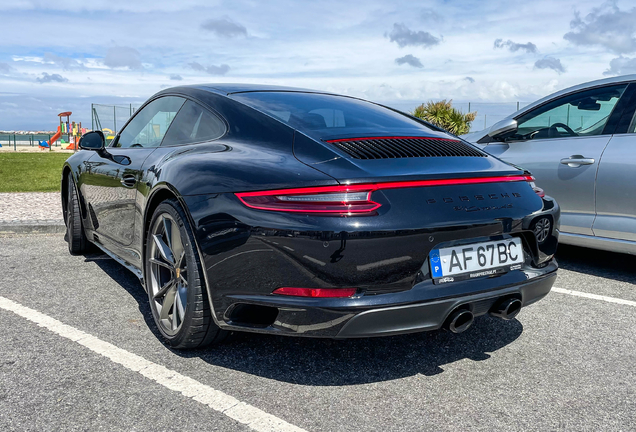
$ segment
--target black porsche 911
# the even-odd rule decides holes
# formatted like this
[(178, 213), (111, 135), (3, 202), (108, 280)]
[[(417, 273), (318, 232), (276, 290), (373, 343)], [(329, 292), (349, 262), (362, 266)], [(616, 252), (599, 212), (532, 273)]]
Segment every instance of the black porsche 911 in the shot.
[(559, 206), (535, 185), (529, 173), (504, 162), (430, 124), (389, 108), (359, 99), (315, 91), (269, 86), (221, 84), (176, 87), (159, 92), (142, 106), (108, 145), (100, 131), (86, 133), (79, 144), (82, 150), (67, 159), (62, 172), (62, 199), (70, 253), (83, 253), (91, 243), (134, 272), (145, 287), (157, 327), (171, 346), (190, 349), (221, 341), (229, 330), (312, 337), (349, 338), (399, 334), (445, 328), (457, 333), (467, 330), (476, 316), (488, 314), (511, 320), (523, 308), (548, 294), (556, 277), (557, 265), (553, 258), (558, 240)]

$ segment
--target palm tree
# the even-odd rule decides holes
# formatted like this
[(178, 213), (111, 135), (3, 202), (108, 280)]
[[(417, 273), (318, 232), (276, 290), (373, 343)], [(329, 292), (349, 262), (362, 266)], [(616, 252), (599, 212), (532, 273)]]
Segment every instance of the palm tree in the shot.
[(452, 107), (452, 100), (443, 100), (436, 102), (430, 101), (417, 107), (412, 113), (412, 115), (442, 128), (455, 135), (461, 135), (469, 132), (472, 121), (476, 118), (477, 112), (467, 113), (465, 114), (458, 110)]

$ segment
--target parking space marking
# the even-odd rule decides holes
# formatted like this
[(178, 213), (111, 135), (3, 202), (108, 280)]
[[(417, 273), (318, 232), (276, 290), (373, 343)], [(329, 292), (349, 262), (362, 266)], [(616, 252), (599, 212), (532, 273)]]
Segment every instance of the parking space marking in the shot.
[(570, 290), (556, 287), (553, 287), (551, 290), (558, 293), (571, 295), (581, 297), (597, 300), (636, 307), (636, 302), (613, 297), (605, 296), (583, 292)]
[(169, 389), (180, 393), (215, 410), (256, 431), (263, 432), (305, 432), (305, 430), (286, 422), (251, 405), (240, 401), (233, 397), (184, 375), (125, 350), (71, 326), (65, 324), (47, 315), (0, 296), (0, 309), (12, 312), (65, 338), (84, 346), (92, 351), (105, 357), (118, 364), (147, 378), (152, 380)]
[(303, 257), (308, 260), (312, 262), (321, 266), (325, 266), (327, 264), (319, 260), (309, 256), (305, 255)]

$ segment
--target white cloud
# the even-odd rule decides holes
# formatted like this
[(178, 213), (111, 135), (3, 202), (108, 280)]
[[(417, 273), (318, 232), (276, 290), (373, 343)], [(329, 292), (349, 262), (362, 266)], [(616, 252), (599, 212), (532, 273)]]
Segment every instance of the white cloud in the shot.
[(399, 65), (407, 64), (413, 67), (419, 68), (423, 68), (423, 66), (419, 58), (413, 56), (413, 55), (409, 54), (399, 58), (395, 58), (395, 62)]
[(565, 39), (577, 45), (588, 46), (599, 46), (610, 50), (618, 54), (632, 53), (636, 51), (636, 6), (628, 10), (621, 10), (617, 5), (616, 1), (609, 1), (594, 9), (582, 19), (579, 12), (575, 12), (575, 17), (570, 24), (572, 30), (564, 35)]
[(42, 77), (40, 77), (36, 78), (36, 81), (40, 83), (50, 83), (52, 82), (63, 83), (68, 81), (68, 79), (58, 74), (54, 74), (42, 73)]
[(107, 53), (103, 61), (104, 65), (113, 68), (141, 69), (142, 65), (139, 52), (134, 48), (123, 46), (117, 46), (108, 49)]
[(611, 60), (609, 67), (603, 74), (606, 75), (617, 75), (636, 74), (636, 58), (632, 58), (620, 56), (620, 57)]
[(537, 60), (534, 65), (535, 68), (540, 69), (550, 69), (555, 71), (560, 74), (565, 72), (565, 69), (561, 63), (560, 59), (555, 58), (551, 57), (545, 57), (545, 58)]
[(441, 39), (434, 36), (426, 31), (414, 31), (410, 29), (403, 23), (394, 23), (392, 31), (385, 35), (390, 39), (391, 42), (396, 42), (400, 48), (408, 46), (416, 46), (429, 47), (440, 44)]
[(224, 38), (230, 38), (240, 36), (247, 36), (247, 29), (243, 25), (236, 23), (232, 21), (228, 18), (222, 18), (220, 19), (210, 19), (206, 21), (201, 24), (201, 28), (207, 31), (211, 32), (217, 36)]
[(226, 64), (223, 64), (219, 66), (214, 65), (204, 66), (197, 62), (191, 62), (187, 64), (196, 71), (206, 72), (207, 74), (214, 75), (224, 75), (230, 70), (230, 66)]
[(494, 48), (508, 48), (510, 51), (515, 52), (519, 50), (524, 50), (528, 53), (537, 53), (537, 46), (530, 42), (524, 44), (520, 43), (516, 43), (510, 40), (504, 42), (503, 39), (496, 39), (494, 42)]

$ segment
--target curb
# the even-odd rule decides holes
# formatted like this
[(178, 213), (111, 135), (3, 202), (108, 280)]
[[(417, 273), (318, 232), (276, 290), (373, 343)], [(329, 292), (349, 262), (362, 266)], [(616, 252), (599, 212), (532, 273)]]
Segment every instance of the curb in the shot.
[(59, 220), (52, 220), (50, 221), (0, 221), (0, 234), (39, 234), (62, 233), (66, 232), (66, 227), (63, 221)]

